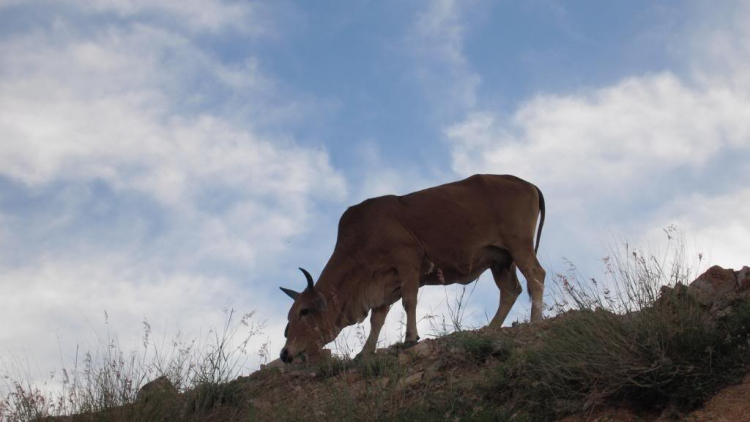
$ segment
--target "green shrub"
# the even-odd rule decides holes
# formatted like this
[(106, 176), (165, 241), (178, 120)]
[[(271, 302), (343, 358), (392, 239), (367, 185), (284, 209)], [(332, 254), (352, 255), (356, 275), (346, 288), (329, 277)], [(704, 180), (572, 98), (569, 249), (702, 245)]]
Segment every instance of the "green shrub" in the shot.
[(483, 334), (479, 332), (463, 331), (452, 334), (447, 340), (450, 347), (455, 347), (464, 353), (472, 360), (479, 363), (485, 362), (490, 357), (494, 355), (500, 357), (509, 354), (512, 343), (504, 339), (497, 339)]

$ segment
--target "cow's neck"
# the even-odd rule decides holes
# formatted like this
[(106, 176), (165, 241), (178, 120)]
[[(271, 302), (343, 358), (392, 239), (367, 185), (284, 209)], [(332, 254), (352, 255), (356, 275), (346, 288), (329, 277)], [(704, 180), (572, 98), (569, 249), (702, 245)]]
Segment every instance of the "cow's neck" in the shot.
[(364, 284), (360, 282), (363, 276), (360, 270), (361, 266), (352, 257), (334, 254), (324, 269), (315, 288), (325, 296), (330, 310), (331, 321), (339, 330), (363, 320), (369, 310), (362, 299), (358, 288)]

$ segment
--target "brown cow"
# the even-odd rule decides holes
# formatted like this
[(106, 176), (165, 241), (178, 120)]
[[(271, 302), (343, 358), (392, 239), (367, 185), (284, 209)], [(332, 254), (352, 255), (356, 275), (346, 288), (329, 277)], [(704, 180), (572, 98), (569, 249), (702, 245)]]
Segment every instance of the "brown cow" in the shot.
[[(342, 328), (363, 321), (371, 309), (371, 331), (361, 353), (368, 354), (374, 352), (379, 334), (391, 305), (401, 298), (407, 315), (406, 344), (415, 344), (418, 340), (416, 310), (418, 288), (424, 285), (467, 284), (475, 280), (489, 268), (500, 291), (499, 309), (489, 325), (500, 327), (522, 289), (515, 272), (516, 265), (526, 279), (532, 304), (531, 322), (541, 321), (545, 272), (538, 262), (536, 255), (545, 215), (544, 197), (536, 186), (516, 177), (507, 175), (474, 175), (464, 180), (427, 189), (402, 196), (386, 196), (369, 199), (348, 209), (340, 219), (336, 246), (317, 283), (303, 268), (308, 287), (301, 293), (282, 288), (294, 301), (288, 316), (285, 346), (281, 352), (281, 359), (287, 363), (302, 352), (313, 358), (320, 353), (324, 345), (334, 340)], [(537, 217), (541, 212), (541, 216), (534, 246)]]

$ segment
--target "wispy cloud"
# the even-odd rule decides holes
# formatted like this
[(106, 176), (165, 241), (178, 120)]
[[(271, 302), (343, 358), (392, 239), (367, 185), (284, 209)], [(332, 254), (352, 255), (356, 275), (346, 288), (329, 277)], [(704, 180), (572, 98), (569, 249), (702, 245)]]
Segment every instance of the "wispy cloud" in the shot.
[[(749, 265), (750, 248), (747, 241), (750, 236), (750, 228), (747, 224), (747, 215), (750, 215), (750, 190), (746, 185), (725, 193), (714, 195), (698, 192), (674, 198), (656, 211), (653, 222), (673, 221), (684, 235), (689, 251), (702, 254), (707, 263), (721, 265), (738, 270), (743, 266)], [(652, 238), (661, 233), (661, 227), (651, 225), (648, 233)], [(740, 171), (745, 174), (750, 170), (750, 166), (744, 166)]]
[[(179, 320), (183, 329), (194, 332), (220, 320), (222, 306), (233, 305), (270, 313), (263, 295), (272, 288), (257, 283), (295, 236), (308, 232), (319, 203), (337, 203), (347, 196), (345, 179), (331, 164), (326, 149), (301, 146), (280, 127), (272, 137), (259, 129), (270, 109), (281, 122), (286, 102), (296, 103), (292, 94), (276, 95), (273, 78), (261, 73), (252, 54), (227, 63), (196, 40), (193, 30), (221, 31), (232, 25), (253, 24), (245, 3), (201, 2), (95, 2), (88, 7), (74, 1), (55, 6), (68, 8), (53, 24), (10, 33), (0, 43), (0, 132), (4, 133), (0, 148), (0, 235), (0, 282), (8, 288), (0, 302), (0, 320), (14, 321), (28, 333), (37, 332), (30, 327), (47, 327), (49, 334), (58, 329), (69, 342), (77, 342), (81, 320), (94, 319), (106, 310), (131, 324), (118, 333), (123, 339), (137, 337), (141, 318)], [(44, 362), (55, 362), (49, 336), (35, 336), (4, 328), (0, 333), (0, 343), (42, 351)], [(82, 29), (77, 22), (92, 13), (111, 13), (125, 16), (127, 21), (91, 20)], [(186, 21), (190, 28), (168, 27), (151, 18), (152, 14), (168, 15), (172, 22)], [(300, 109), (291, 105), (289, 118), (299, 120)]]
[(464, 121), (448, 128), (446, 134), (453, 144), (454, 169), (461, 174), (496, 169), (526, 176), (540, 184), (567, 194), (577, 191), (594, 189), (600, 194), (619, 195), (651, 181), (655, 175), (666, 175), (673, 171), (684, 171), (704, 165), (726, 150), (742, 150), (750, 148), (750, 101), (727, 87), (694, 88), (687, 86), (671, 73), (664, 73), (626, 79), (614, 86), (598, 89), (589, 95), (562, 97), (547, 95), (538, 97), (525, 104), (507, 120), (490, 112), (470, 114)]
[(464, 15), (467, 9), (476, 3), (453, 0), (440, 0), (424, 2), (424, 8), (416, 17), (409, 36), (409, 45), (416, 63), (415, 70), (417, 79), (424, 89), (427, 96), (440, 114), (450, 114), (474, 107), (477, 100), (476, 90), (481, 83), (481, 78), (471, 67), (463, 51), (466, 26)]
[(244, 32), (261, 33), (268, 28), (260, 17), (261, 5), (256, 2), (228, 0), (66, 0), (57, 1), (41, 0), (18, 1), (14, 0), (2, 0), (0, 4), (0, 8), (22, 5), (29, 6), (39, 5), (45, 7), (75, 9), (74, 13), (78, 13), (88, 16), (105, 15), (109, 14), (124, 19), (136, 21), (155, 20), (163, 24), (175, 25), (189, 31), (202, 32), (206, 31), (216, 33), (228, 30), (238, 30)]
[[(698, 230), (698, 215), (690, 212), (659, 213), (655, 204), (672, 202), (686, 205), (683, 200), (686, 194), (715, 205), (711, 197), (719, 198), (742, 187), (743, 164), (735, 158), (750, 151), (750, 88), (744, 71), (750, 63), (748, 50), (735, 42), (747, 34), (746, 26), (730, 24), (717, 28), (704, 22), (702, 32), (683, 36), (684, 47), (676, 48), (690, 71), (684, 75), (669, 70), (627, 77), (610, 86), (592, 87), (586, 92), (570, 95), (541, 94), (527, 101), (510, 113), (484, 109), (471, 111), (460, 121), (446, 127), (444, 134), (451, 144), (453, 168), (460, 175), (484, 172), (515, 174), (539, 184), (552, 199), (549, 203), (560, 224), (577, 228), (572, 233), (580, 243), (600, 235), (603, 226), (613, 230), (629, 230), (629, 236), (636, 237), (680, 220), (684, 226)], [(748, 7), (736, 4), (721, 11), (724, 22), (739, 22), (747, 16)], [(710, 232), (715, 237), (732, 238), (731, 228), (722, 226), (726, 230)], [(742, 207), (732, 207), (733, 218), (740, 215)], [(713, 256), (720, 264), (730, 257)], [(718, 63), (722, 63), (722, 71), (715, 71)], [(724, 58), (716, 61), (716, 53)]]
[[(50, 33), (15, 38), (0, 45), (6, 61), (0, 106), (3, 112), (2, 131), (8, 135), (0, 147), (1, 173), (30, 187), (56, 182), (83, 183), (94, 180), (103, 181), (116, 190), (146, 194), (180, 217), (207, 221), (197, 227), (211, 227), (224, 216), (228, 225), (255, 221), (261, 228), (265, 219), (288, 224), (276, 224), (282, 238), (302, 228), (290, 221), (300, 221), (306, 200), (312, 195), (341, 199), (345, 189), (342, 177), (332, 169), (324, 151), (302, 149), (285, 139), (282, 143), (256, 135), (251, 126), (241, 127), (217, 114), (190, 110), (189, 103), (203, 101), (201, 84), (211, 86), (210, 92), (225, 90), (242, 91), (244, 97), (252, 97), (261, 80), (253, 67), (238, 69), (228, 67), (203, 52), (181, 36), (146, 26), (136, 26), (126, 30), (109, 28), (95, 41), (68, 36), (68, 27), (57, 28)], [(224, 197), (224, 203), (212, 217), (201, 215), (200, 206), (212, 194)], [(216, 236), (228, 236), (233, 230), (213, 227), (207, 243), (216, 246)], [(267, 214), (268, 201), (278, 201), (282, 215)]]

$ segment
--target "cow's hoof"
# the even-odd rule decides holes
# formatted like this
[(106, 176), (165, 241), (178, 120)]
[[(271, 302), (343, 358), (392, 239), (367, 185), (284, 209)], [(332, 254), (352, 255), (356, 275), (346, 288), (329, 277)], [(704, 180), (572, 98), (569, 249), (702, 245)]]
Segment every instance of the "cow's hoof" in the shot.
[(418, 344), (418, 340), (416, 341), (407, 341), (403, 343), (403, 349), (408, 349)]

